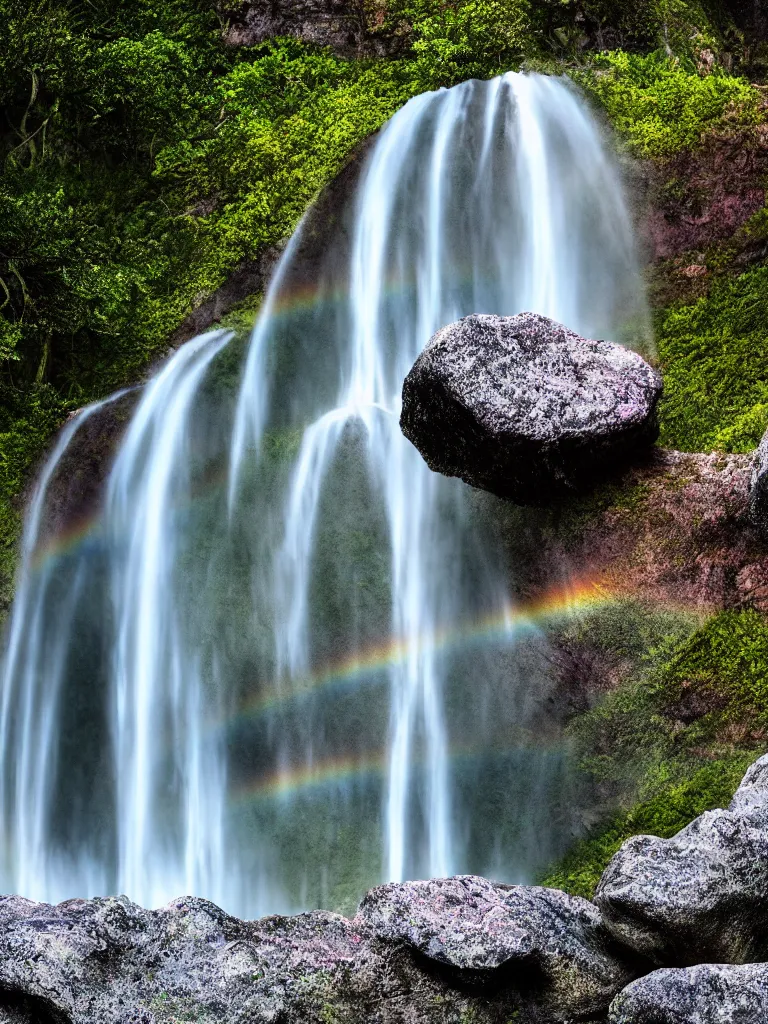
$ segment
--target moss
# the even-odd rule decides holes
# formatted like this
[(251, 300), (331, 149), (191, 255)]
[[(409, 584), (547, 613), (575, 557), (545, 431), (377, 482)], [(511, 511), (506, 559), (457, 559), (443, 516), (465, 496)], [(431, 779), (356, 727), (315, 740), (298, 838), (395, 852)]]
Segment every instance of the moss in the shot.
[(661, 444), (684, 451), (707, 451), (746, 452), (754, 448), (768, 425), (768, 374), (764, 354), (768, 331), (765, 318), (765, 305), (768, 292), (768, 267), (756, 267), (736, 278), (722, 277), (713, 284), (709, 294), (691, 305), (675, 306), (659, 314), (657, 332), (660, 363), (664, 373), (665, 393), (661, 408)]
[(730, 75), (719, 69), (705, 76), (698, 74), (695, 65), (688, 61), (669, 57), (663, 50), (645, 55), (619, 51), (600, 55), (592, 60), (588, 69), (570, 72), (575, 81), (603, 107), (611, 123), (623, 138), (633, 154), (642, 157), (661, 158), (696, 146), (706, 132), (756, 124), (762, 119), (760, 92), (746, 80)]
[(727, 806), (744, 773), (754, 758), (752, 753), (710, 763), (682, 782), (662, 788), (652, 799), (637, 804), (628, 811), (614, 816), (608, 824), (601, 827), (577, 845), (556, 869), (543, 878), (541, 883), (589, 899), (593, 897), (596, 886), (609, 861), (626, 839), (639, 834), (671, 837), (706, 810)]
[[(655, 637), (646, 630), (647, 650), (618, 643), (618, 649), (636, 664), (624, 683), (594, 709), (576, 718), (570, 728), (581, 753), (582, 767), (594, 778), (610, 803), (624, 807), (603, 821), (546, 877), (546, 883), (589, 897), (608, 861), (625, 839), (636, 834), (671, 836), (705, 810), (727, 804), (749, 764), (768, 747), (768, 622), (754, 610), (720, 612), (690, 632), (690, 620), (678, 622), (674, 631)], [(583, 627), (591, 640), (614, 650), (617, 646), (611, 615), (607, 623), (599, 618)]]
[(603, 483), (594, 488), (591, 492), (571, 498), (549, 513), (542, 512), (551, 523), (551, 528), (566, 544), (582, 542), (585, 530), (603, 514), (612, 509), (619, 511), (632, 518), (639, 517), (643, 515), (650, 489), (646, 483), (626, 484), (619, 480)]

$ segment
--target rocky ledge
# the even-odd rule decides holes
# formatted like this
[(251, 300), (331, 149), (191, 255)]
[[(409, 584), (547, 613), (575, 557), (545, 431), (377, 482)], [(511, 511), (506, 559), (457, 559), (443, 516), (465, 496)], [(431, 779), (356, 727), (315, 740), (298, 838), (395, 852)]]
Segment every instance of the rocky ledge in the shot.
[(417, 447), (430, 468), (521, 504), (544, 505), (558, 498), (583, 491), (649, 449), (658, 436), (656, 408), (662, 389), (660, 376), (636, 353), (611, 342), (588, 340), (550, 319), (530, 312), (515, 316), (471, 315), (438, 331), (424, 349), (404, 381), (401, 426), (406, 437)]
[(378, 886), (366, 895), (352, 921), (326, 911), (248, 922), (235, 919), (204, 899), (179, 899), (161, 910), (145, 911), (124, 897), (69, 901), (54, 907), (11, 896), (0, 899), (0, 1023), (5, 1024), (170, 1024), (183, 1021), (231, 1024), (468, 1024), (566, 1024), (579, 1021), (618, 1024), (755, 1024), (768, 1018), (768, 962), (748, 962), (768, 956), (768, 754), (749, 770), (728, 809), (706, 813), (670, 840), (636, 836), (625, 844), (606, 870), (593, 903), (549, 888), (506, 885), (471, 876)]
[(343, 56), (390, 56), (404, 45), (399, 36), (376, 31), (376, 22), (383, 20), (383, 7), (382, 18), (371, 17), (364, 4), (354, 0), (217, 0), (215, 5), (222, 23), (223, 37), (226, 44), (234, 46), (253, 46), (279, 36), (291, 36), (316, 45), (327, 46)]

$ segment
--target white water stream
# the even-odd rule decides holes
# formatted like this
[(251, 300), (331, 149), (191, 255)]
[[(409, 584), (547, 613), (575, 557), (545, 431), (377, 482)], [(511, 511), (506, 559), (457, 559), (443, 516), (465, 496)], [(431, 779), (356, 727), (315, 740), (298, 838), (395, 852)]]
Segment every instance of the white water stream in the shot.
[[(86, 410), (63, 432), (42, 476), (27, 522), (20, 579), (8, 635), (0, 710), (2, 887), (47, 900), (117, 890), (151, 906), (186, 892), (205, 895), (242, 914), (346, 903), (374, 881), (474, 870), (521, 880), (564, 847), (570, 824), (552, 811), (570, 801), (564, 757), (522, 742), (533, 692), (547, 687), (508, 618), (509, 567), (476, 516), (469, 488), (431, 473), (399, 431), (399, 395), (404, 376), (435, 329), (467, 313), (541, 312), (588, 336), (647, 344), (648, 322), (630, 221), (615, 160), (585, 103), (565, 80), (511, 74), (414, 98), (384, 128), (367, 160), (354, 200), (336, 219), (321, 260), (305, 264), (310, 224), (304, 223), (285, 250), (239, 373), (237, 345), (222, 331), (187, 343), (148, 386), (123, 439), (92, 534), (100, 545), (39, 556), (40, 518), (61, 457), (78, 426), (103, 407)], [(85, 744), (100, 772), (94, 784), (63, 760), (61, 733), (93, 728)], [(85, 675), (76, 658), (83, 621), (107, 654)]]

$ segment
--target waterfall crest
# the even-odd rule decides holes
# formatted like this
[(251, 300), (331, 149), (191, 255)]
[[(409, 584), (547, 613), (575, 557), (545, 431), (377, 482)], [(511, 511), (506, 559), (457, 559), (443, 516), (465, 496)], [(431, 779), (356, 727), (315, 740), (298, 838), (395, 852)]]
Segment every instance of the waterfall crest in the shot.
[[(285, 251), (244, 357), (225, 331), (203, 336), (182, 347), (146, 389), (120, 446), (93, 535), (99, 552), (80, 546), (35, 562), (42, 505), (58, 461), (88, 409), (63, 432), (42, 477), (28, 517), (20, 581), (9, 630), (0, 709), (4, 888), (47, 900), (118, 890), (150, 906), (187, 892), (207, 896), (242, 915), (324, 906), (349, 908), (366, 887), (380, 881), (472, 871), (520, 882), (564, 849), (572, 829), (571, 773), (564, 748), (537, 742), (529, 727), (550, 683), (534, 622), (522, 624), (511, 611), (511, 565), (485, 514), (496, 500), (431, 473), (398, 429), (400, 387), (419, 351), (438, 327), (469, 313), (541, 312), (584, 334), (649, 348), (649, 323), (631, 224), (616, 163), (584, 100), (565, 80), (511, 73), (490, 82), (472, 82), (414, 98), (383, 129), (366, 161), (354, 197), (327, 228), (320, 259), (306, 262), (312, 227), (304, 222)], [(62, 760), (61, 730), (85, 729), (103, 772), (92, 807), (86, 777)], [(84, 679), (76, 650), (85, 634), (106, 653)], [(65, 697), (79, 712), (62, 714)]]

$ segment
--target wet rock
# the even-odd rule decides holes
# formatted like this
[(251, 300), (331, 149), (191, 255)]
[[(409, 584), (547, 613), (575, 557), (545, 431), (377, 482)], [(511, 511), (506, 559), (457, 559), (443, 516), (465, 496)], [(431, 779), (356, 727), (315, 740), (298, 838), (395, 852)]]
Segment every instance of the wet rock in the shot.
[(320, 912), (248, 922), (233, 918), (203, 899), (180, 899), (157, 911), (146, 911), (123, 897), (69, 901), (54, 907), (14, 897), (0, 898), (0, 1023), (5, 1024), (164, 1024), (184, 1020), (221, 1024), (320, 1024), (366, 1020), (366, 1024), (452, 1024), (465, 1019), (477, 1024), (504, 1024), (524, 1005), (529, 1022), (561, 1019), (556, 1015), (539, 1015), (540, 1003), (503, 984), (481, 994), (428, 970), (407, 942), (382, 940), (363, 920), (349, 921), (337, 915)]
[(384, 885), (369, 892), (360, 905), (356, 922), (361, 929), (371, 929), (377, 937), (393, 942), (403, 942), (463, 984), (497, 984), (502, 980), (534, 1005), (547, 1008), (556, 1020), (604, 1012), (613, 996), (637, 973), (629, 962), (619, 956), (593, 904), (550, 888), (500, 885), (475, 876), (459, 876), (454, 878)]
[(81, 530), (98, 515), (103, 501), (105, 484), (124, 434), (142, 395), (142, 387), (134, 387), (116, 395), (114, 399), (105, 403), (81, 423), (58, 462), (55, 473), (49, 482), (39, 540), (39, 547), (55, 546), (60, 538)]
[(584, 339), (560, 324), (538, 314), (524, 313), (514, 317), (472, 315), (439, 330), (416, 361), (404, 382), (401, 427), (432, 469), (523, 504), (541, 504), (586, 489), (649, 448), (658, 436), (656, 408), (661, 392), (661, 377), (637, 354), (614, 343)]
[(278, 36), (292, 36), (317, 45), (330, 47), (343, 56), (390, 55), (402, 44), (400, 38), (384, 36), (367, 16), (364, 6), (354, 0), (220, 0), (216, 6), (223, 25), (224, 42), (234, 46), (252, 46)]
[(629, 985), (612, 1004), (609, 1018), (610, 1024), (757, 1024), (768, 1019), (768, 963), (739, 966), (706, 964), (686, 969), (661, 969)]
[(749, 513), (751, 520), (764, 537), (768, 538), (768, 430), (763, 437), (756, 451), (753, 459), (750, 486)]
[[(670, 839), (636, 835), (625, 843), (607, 867), (594, 896), (608, 929), (618, 940), (657, 963), (685, 966), (707, 961), (736, 964), (764, 959), (768, 953), (768, 832), (755, 825), (762, 820), (755, 806), (748, 814), (722, 810), (706, 812)], [(761, 767), (734, 802), (741, 809), (754, 800), (763, 776)]]

